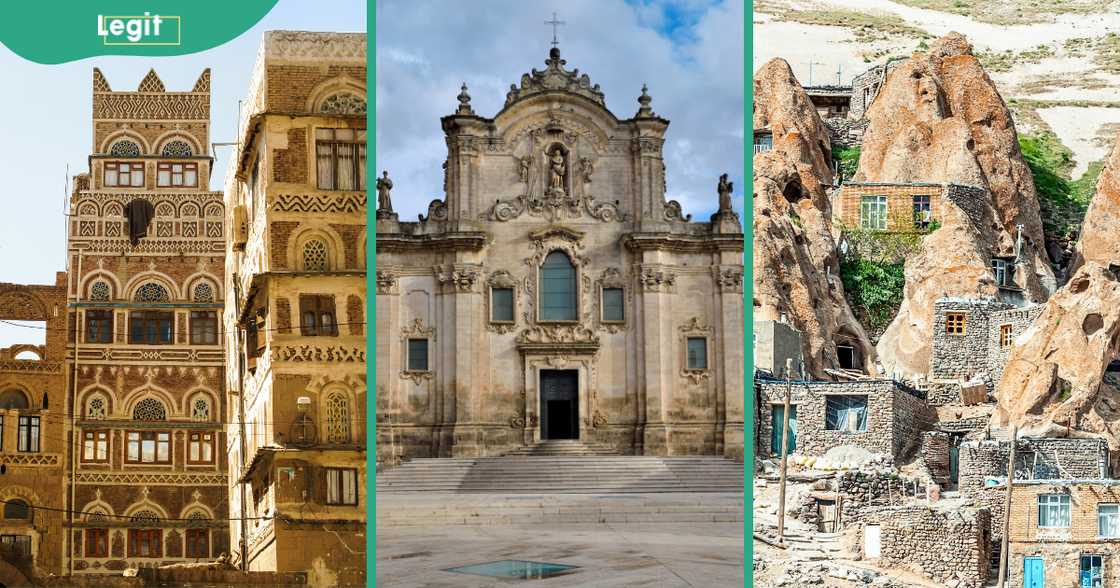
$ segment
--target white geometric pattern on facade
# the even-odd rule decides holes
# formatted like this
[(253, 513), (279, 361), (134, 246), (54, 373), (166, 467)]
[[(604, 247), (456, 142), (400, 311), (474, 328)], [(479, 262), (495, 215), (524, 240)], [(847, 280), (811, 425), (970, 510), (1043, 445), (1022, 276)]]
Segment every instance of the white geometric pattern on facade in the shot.
[(196, 285), (194, 288), (193, 296), (194, 302), (206, 303), (210, 303), (214, 302), (214, 291), (212, 286), (209, 283), (203, 282)]
[(139, 302), (169, 302), (170, 297), (166, 289), (162, 286), (152, 281), (141, 286), (136, 292), (134, 299)]
[(327, 442), (332, 443), (347, 443), (351, 440), (350, 417), (350, 406), (347, 398), (341, 392), (333, 392), (327, 396), (326, 409)]
[(197, 421), (206, 421), (210, 420), (210, 404), (206, 398), (200, 397), (196, 397), (192, 403), (192, 408), (191, 419)]
[(94, 301), (109, 301), (111, 292), (110, 286), (104, 281), (95, 282), (90, 288), (89, 300)]
[(134, 409), (133, 414), (133, 419), (140, 421), (161, 421), (166, 420), (167, 416), (166, 410), (164, 406), (159, 400), (152, 398), (146, 398), (138, 403)]
[(321, 104), (319, 110), (324, 113), (343, 115), (350, 114), (365, 115), (367, 111), (367, 103), (365, 99), (350, 92), (340, 92), (327, 97)]
[(107, 408), (105, 399), (101, 396), (94, 396), (88, 401), (86, 415), (86, 419), (97, 420), (105, 419), (107, 415)]

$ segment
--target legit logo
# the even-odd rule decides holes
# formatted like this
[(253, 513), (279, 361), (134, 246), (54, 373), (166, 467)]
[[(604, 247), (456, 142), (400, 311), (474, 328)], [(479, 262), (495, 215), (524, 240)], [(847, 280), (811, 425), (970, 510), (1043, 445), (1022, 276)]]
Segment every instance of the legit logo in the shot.
[(98, 23), (97, 34), (102, 37), (104, 45), (179, 45), (181, 41), (181, 16), (160, 16), (145, 12), (143, 16), (114, 16), (98, 15)]

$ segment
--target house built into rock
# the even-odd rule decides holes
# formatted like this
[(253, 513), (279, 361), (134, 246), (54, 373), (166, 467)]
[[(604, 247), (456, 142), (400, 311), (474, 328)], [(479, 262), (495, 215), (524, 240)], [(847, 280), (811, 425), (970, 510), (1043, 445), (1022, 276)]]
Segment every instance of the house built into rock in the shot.
[(377, 229), (377, 376), (378, 462), (407, 457), (497, 455), (545, 440), (572, 439), (606, 445), (623, 454), (707, 454), (743, 456), (743, 393), (743, 240), (739, 218), (731, 209), (731, 184), (713, 179), (713, 201), (719, 193), (719, 211), (706, 221), (693, 222), (676, 201), (666, 200), (664, 146), (670, 122), (653, 111), (650, 96), (643, 87), (635, 114), (621, 119), (608, 109), (602, 91), (584, 74), (567, 69), (558, 49), (553, 47), (543, 69), (527, 73), (508, 92), (503, 108), (491, 118), (474, 112), (465, 86), (455, 112), (441, 119), (449, 152), (444, 167), (445, 199), (433, 201), (418, 223), (401, 221), (390, 207), (388, 174), (380, 181)]

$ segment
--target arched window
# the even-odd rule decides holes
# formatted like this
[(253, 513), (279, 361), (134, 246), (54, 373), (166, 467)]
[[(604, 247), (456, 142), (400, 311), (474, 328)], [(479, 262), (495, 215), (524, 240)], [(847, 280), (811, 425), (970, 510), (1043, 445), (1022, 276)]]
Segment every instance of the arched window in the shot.
[(107, 402), (103, 396), (98, 395), (90, 398), (87, 403), (85, 418), (92, 420), (101, 420), (106, 418), (107, 414)]
[(136, 512), (131, 517), (131, 521), (136, 523), (149, 524), (159, 523), (161, 517), (153, 511), (148, 509), (144, 509)]
[(364, 115), (367, 111), (367, 101), (363, 98), (351, 92), (338, 92), (328, 97), (321, 102), (319, 110), (324, 113), (335, 114), (359, 114)]
[(138, 144), (132, 140), (123, 139), (115, 142), (110, 149), (110, 154), (114, 156), (123, 157), (139, 157), (141, 153)]
[(328, 395), (326, 402), (326, 417), (327, 439), (328, 443), (349, 443), (351, 439), (350, 408), (349, 401), (342, 392), (333, 392)]
[(191, 405), (191, 419), (197, 421), (209, 421), (211, 413), (209, 400), (203, 396), (199, 395), (194, 398)]
[(206, 282), (199, 282), (193, 289), (193, 298), (194, 302), (207, 303), (212, 303), (215, 299), (213, 286)]
[(4, 518), (15, 520), (28, 520), (31, 516), (31, 507), (26, 501), (19, 499), (8, 500), (4, 505)]
[(541, 268), (540, 273), (541, 294), (540, 299), (540, 320), (549, 321), (572, 321), (577, 320), (577, 302), (576, 271), (574, 266), (566, 254), (560, 251), (553, 251), (547, 255)]
[(188, 142), (181, 140), (172, 140), (165, 144), (161, 152), (161, 156), (166, 157), (191, 157), (193, 154), (193, 150)]
[(26, 409), (30, 407), (28, 398), (23, 392), (13, 389), (0, 392), (0, 409)]
[(111, 298), (111, 288), (107, 282), (100, 280), (91, 285), (89, 292), (89, 300), (94, 301), (109, 301)]
[(135, 301), (142, 302), (169, 302), (170, 298), (167, 290), (162, 286), (154, 282), (150, 282), (141, 286), (137, 289), (134, 297)]
[(138, 403), (135, 407), (133, 413), (133, 419), (140, 421), (161, 421), (166, 420), (167, 416), (165, 407), (160, 401), (154, 398), (146, 398)]
[(327, 271), (329, 268), (329, 261), (327, 247), (325, 243), (319, 239), (311, 239), (304, 243), (302, 253), (303, 267), (304, 271)]

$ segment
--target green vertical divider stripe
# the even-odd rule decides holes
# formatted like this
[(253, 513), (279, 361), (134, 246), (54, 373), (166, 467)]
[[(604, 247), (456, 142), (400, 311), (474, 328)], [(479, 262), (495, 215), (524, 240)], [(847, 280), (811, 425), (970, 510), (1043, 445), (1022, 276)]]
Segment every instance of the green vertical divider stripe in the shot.
[[(367, 448), (366, 553), (366, 586), (376, 586), (376, 407), (377, 398), (376, 377), (376, 269), (377, 265), (376, 248), (376, 199), (369, 196), (369, 187), (367, 183), (367, 227), (372, 227), (373, 231), (367, 230), (367, 234), (373, 234), (373, 239), (367, 239), (367, 261), (367, 274), (366, 295), (367, 303), (367, 369), (366, 444)], [(376, 178), (377, 160), (376, 133), (376, 0), (369, 0), (367, 6), (367, 151), (367, 178)]]
[(744, 490), (744, 586), (753, 586), (753, 481), (755, 445), (753, 421), (755, 413), (753, 350), (753, 193), (753, 2), (744, 1), (744, 141), (751, 140), (752, 148), (744, 148), (746, 171), (745, 177), (752, 178), (749, 187), (752, 197), (744, 193), (743, 215), (744, 255), (744, 298), (743, 302), (744, 336), (743, 346), (744, 354)]

